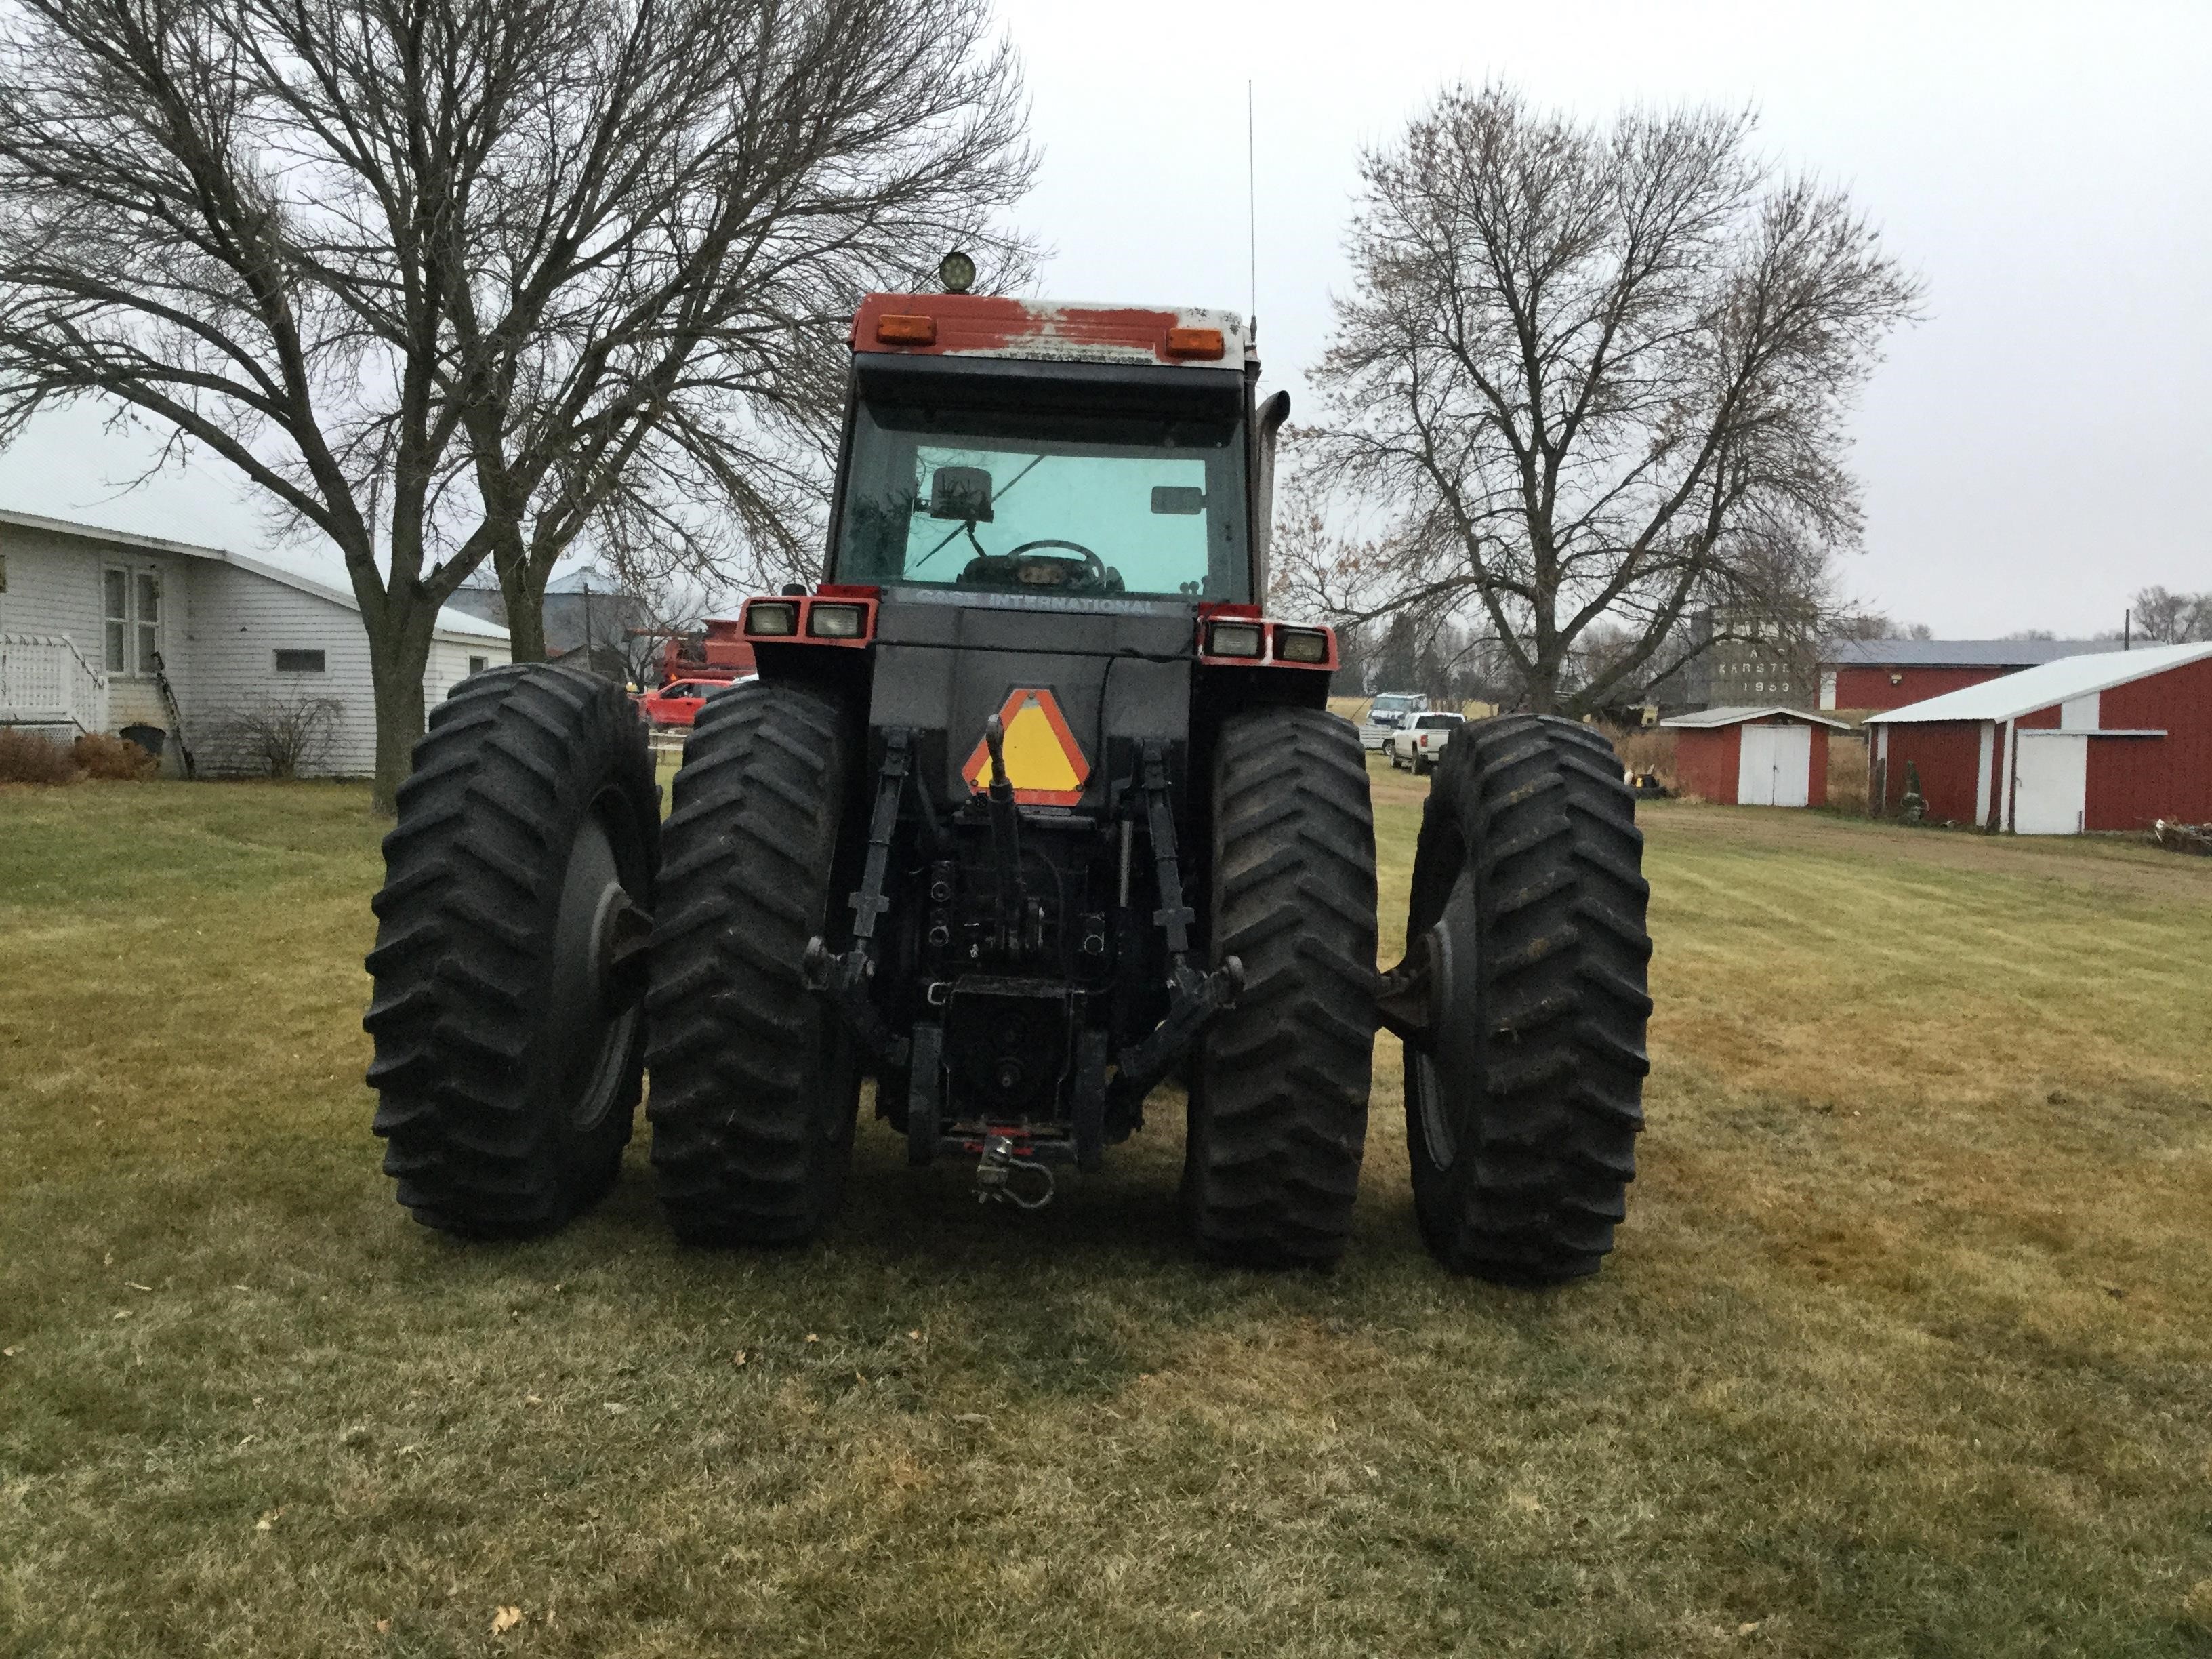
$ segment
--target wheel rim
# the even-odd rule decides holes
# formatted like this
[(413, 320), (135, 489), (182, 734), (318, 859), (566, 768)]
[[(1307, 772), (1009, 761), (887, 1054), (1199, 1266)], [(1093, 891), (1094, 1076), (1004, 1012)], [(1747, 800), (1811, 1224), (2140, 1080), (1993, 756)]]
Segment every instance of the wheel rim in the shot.
[(1480, 1011), (1476, 1005), (1479, 952), (1478, 916), (1473, 872), (1462, 869), (1431, 933), (1433, 1026), (1431, 1048), (1410, 1053), (1409, 1079), (1417, 1107), (1416, 1115), (1429, 1161), (1440, 1171), (1451, 1169), (1469, 1129), (1465, 1121), (1480, 1084)]
[(1449, 1169), (1456, 1158), (1457, 1138), (1442, 1103), (1443, 1084), (1434, 1060), (1425, 1054), (1413, 1056), (1413, 1073), (1419, 1114), (1425, 1146), (1431, 1162), (1440, 1170)]
[(633, 903), (608, 823), (609, 804), (596, 800), (577, 832), (565, 868), (554, 931), (553, 964), (544, 1030), (551, 1062), (550, 1073), (564, 1114), (573, 1129), (586, 1133), (604, 1121), (619, 1093), (641, 1011), (635, 1000), (619, 1003), (610, 983), (610, 959), (621, 916)]

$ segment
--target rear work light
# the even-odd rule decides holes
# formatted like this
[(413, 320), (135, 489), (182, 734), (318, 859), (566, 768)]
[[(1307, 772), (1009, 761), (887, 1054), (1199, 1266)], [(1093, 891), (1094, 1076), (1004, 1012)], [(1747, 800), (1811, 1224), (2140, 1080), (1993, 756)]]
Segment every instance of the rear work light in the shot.
[(1285, 627), (1279, 627), (1276, 631), (1274, 654), (1278, 659), (1291, 663), (1317, 665), (1326, 663), (1328, 654), (1328, 636), (1321, 629)]
[(886, 314), (878, 318), (875, 337), (879, 343), (927, 346), (935, 344), (937, 332), (935, 318), (926, 315), (903, 314)]
[(1213, 622), (1207, 626), (1206, 653), (1214, 656), (1237, 658), (1257, 658), (1261, 654), (1262, 630), (1260, 623), (1243, 622)]
[(810, 607), (807, 618), (807, 633), (813, 636), (843, 639), (857, 638), (860, 635), (866, 613), (861, 605), (817, 602)]
[(1222, 331), (1217, 328), (1172, 327), (1167, 331), (1165, 352), (1170, 357), (1218, 360), (1224, 356), (1224, 337)]
[(744, 630), (749, 635), (790, 635), (794, 632), (798, 606), (789, 602), (754, 601), (746, 607), (744, 617)]

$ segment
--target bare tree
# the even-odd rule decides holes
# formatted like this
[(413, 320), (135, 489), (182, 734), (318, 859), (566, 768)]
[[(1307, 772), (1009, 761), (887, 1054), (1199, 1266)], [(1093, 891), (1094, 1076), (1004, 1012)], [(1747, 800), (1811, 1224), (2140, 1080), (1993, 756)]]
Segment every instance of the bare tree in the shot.
[(1004, 268), (1024, 269), (1026, 245), (992, 227), (1030, 176), (1017, 64), (991, 36), (988, 0), (20, 0), (0, 32), (0, 439), (46, 404), (90, 396), (224, 459), (258, 488), (287, 530), (325, 538), (343, 553), (371, 644), (378, 715), (377, 800), (388, 809), (423, 725), (422, 678), (439, 605), (488, 556), (500, 574), (520, 659), (542, 655), (541, 596), (555, 560), (597, 526), (703, 545), (719, 538), (790, 554), (828, 405), (827, 364), (859, 292), (916, 275), (955, 239)]
[[(1471, 610), (1500, 644), (1536, 711), (1594, 709), (1680, 665), (1685, 616), (1703, 608), (1720, 621), (1693, 649), (1732, 635), (1733, 621), (1826, 607), (1828, 556), (1858, 532), (1858, 495), (1844, 465), (1844, 417), (1888, 329), (1914, 314), (1919, 293), (1843, 194), (1808, 178), (1782, 176), (1749, 151), (1750, 118), (1711, 111), (1628, 112), (1604, 129), (1533, 110), (1511, 89), (1449, 88), (1395, 143), (1368, 153), (1349, 243), (1355, 278), (1318, 371), (1324, 422), (1300, 447), (1304, 463), (1389, 521), (1369, 553), (1334, 572), (1335, 615), (1373, 615), (1392, 609)], [(1587, 656), (1595, 672), (1576, 684), (1577, 641), (1600, 623), (1629, 632), (1629, 643)]]
[(2212, 592), (2194, 594), (2173, 592), (2155, 585), (2136, 592), (2130, 603), (2134, 631), (2148, 642), (2167, 644), (2212, 641)]

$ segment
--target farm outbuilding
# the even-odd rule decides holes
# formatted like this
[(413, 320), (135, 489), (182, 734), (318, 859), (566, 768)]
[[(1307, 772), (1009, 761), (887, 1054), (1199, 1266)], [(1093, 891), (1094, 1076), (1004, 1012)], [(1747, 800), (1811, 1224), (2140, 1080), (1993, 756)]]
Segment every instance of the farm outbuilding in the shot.
[(2123, 649), (2121, 641), (1989, 640), (1887, 640), (1832, 641), (1821, 652), (1820, 705), (1822, 709), (1892, 710), (2062, 659)]
[(2027, 835), (2143, 830), (2160, 818), (2212, 822), (2212, 643), (2153, 647), (2064, 659), (1869, 718), (1869, 800), (1876, 812), (1895, 811), (1908, 786), (1908, 768), (1917, 771), (1928, 817)]
[(1784, 707), (1717, 708), (1667, 719), (1660, 725), (1676, 732), (1676, 775), (1680, 790), (1717, 804), (1793, 807), (1821, 806), (1826, 805), (1829, 732), (1850, 730), (1844, 722)]

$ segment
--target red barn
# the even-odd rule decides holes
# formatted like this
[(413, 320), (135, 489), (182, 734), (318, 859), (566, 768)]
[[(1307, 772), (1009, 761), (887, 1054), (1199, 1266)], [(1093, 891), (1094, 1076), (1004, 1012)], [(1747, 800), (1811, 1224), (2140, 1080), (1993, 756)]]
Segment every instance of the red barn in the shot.
[(1824, 709), (1892, 710), (2061, 659), (2122, 649), (2120, 641), (1995, 640), (1881, 640), (1830, 642), (1820, 659), (1820, 706)]
[(1676, 732), (1675, 772), (1680, 790), (1717, 804), (1798, 807), (1826, 805), (1830, 730), (1850, 731), (1846, 723), (1780, 707), (1714, 708), (1667, 719), (1661, 726)]
[(2160, 818), (2212, 823), (2212, 643), (2152, 647), (2062, 659), (1869, 718), (1869, 802), (1875, 811), (1893, 811), (1906, 788), (1908, 763), (1917, 768), (1929, 817), (2031, 835), (2142, 830)]

